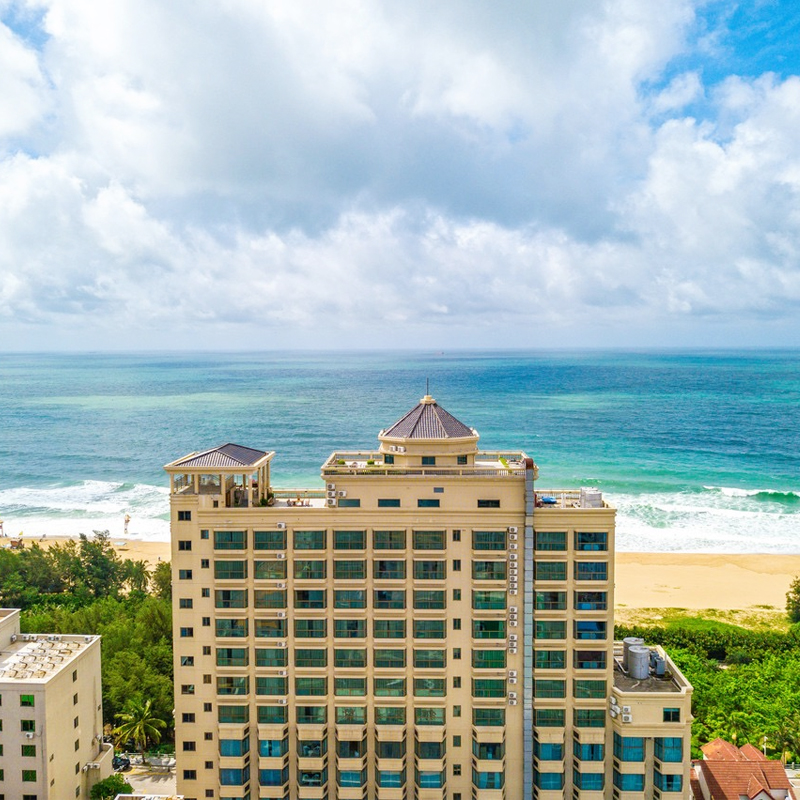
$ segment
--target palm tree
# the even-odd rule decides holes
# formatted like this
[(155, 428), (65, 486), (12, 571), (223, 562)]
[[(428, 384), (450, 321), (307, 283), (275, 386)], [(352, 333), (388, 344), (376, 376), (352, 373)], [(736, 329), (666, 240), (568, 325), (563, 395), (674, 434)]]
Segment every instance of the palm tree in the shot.
[(125, 578), (131, 590), (137, 590), (142, 592), (146, 592), (150, 581), (150, 575), (147, 562), (142, 560), (128, 560), (125, 566)]
[(140, 751), (143, 764), (145, 751), (148, 741), (152, 741), (156, 745), (161, 739), (161, 730), (166, 727), (167, 723), (155, 714), (152, 707), (152, 700), (143, 701), (135, 696), (127, 701), (122, 712), (115, 715), (122, 722), (114, 731), (117, 742), (124, 742), (132, 739)]

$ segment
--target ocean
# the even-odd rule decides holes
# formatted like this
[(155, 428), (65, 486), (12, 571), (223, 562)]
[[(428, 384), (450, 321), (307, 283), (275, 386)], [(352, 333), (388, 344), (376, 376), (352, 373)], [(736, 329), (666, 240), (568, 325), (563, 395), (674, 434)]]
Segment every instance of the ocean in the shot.
[(168, 482), (161, 466), (185, 454), (229, 442), (275, 451), (272, 482), (279, 487), (322, 488), (318, 469), (333, 449), (373, 449), (379, 429), (389, 426), (418, 402), (430, 380), (430, 392), (445, 409), (481, 433), (480, 447), (489, 450), (522, 449), (539, 464), (539, 488), (599, 487), (618, 510), (618, 550), (639, 551), (800, 553), (800, 351), (358, 352), (87, 354), (0, 354), (0, 513), (6, 534), (25, 533), (25, 539), (109, 530), (113, 538), (123, 535), (123, 517), (130, 514), (129, 536), (151, 540), (168, 540)]

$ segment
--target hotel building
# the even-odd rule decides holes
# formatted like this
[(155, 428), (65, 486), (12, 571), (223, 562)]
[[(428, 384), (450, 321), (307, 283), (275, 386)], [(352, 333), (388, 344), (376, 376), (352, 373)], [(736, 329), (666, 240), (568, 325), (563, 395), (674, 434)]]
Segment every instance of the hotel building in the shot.
[(92, 785), (112, 774), (113, 746), (102, 742), (102, 702), (99, 636), (56, 634), (20, 634), (19, 609), (0, 609), (0, 800), (66, 800), (71, 797), (88, 800)]
[(692, 689), (662, 650), (613, 642), (614, 511), (596, 490), (540, 489), (536, 464), (523, 452), (480, 452), (477, 433), (427, 397), (379, 436), (375, 451), (334, 452), (323, 465), (320, 490), (274, 490), (271, 469), (274, 453), (231, 444), (181, 457), (164, 468), (170, 474), (178, 789), (187, 799), (340, 800), (521, 800), (525, 798), (592, 800), (688, 797)]

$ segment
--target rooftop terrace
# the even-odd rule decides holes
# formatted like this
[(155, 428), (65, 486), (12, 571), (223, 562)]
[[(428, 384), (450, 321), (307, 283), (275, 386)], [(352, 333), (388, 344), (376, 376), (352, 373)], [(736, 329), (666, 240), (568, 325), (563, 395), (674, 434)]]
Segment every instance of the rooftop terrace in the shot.
[(100, 638), (95, 636), (27, 634), (17, 634), (12, 637), (11, 644), (0, 652), (0, 682), (8, 681), (45, 682), (70, 664), (78, 655), (85, 648), (93, 641)]

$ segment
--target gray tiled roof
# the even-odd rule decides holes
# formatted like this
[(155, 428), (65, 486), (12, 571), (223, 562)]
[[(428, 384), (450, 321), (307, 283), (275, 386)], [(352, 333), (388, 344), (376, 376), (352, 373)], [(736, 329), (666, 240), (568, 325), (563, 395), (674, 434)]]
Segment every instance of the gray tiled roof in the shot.
[(171, 466), (180, 467), (210, 467), (227, 468), (252, 467), (265, 456), (266, 452), (230, 443), (196, 454), (191, 455), (175, 463)]
[(414, 439), (458, 438), (475, 436), (474, 432), (436, 403), (436, 401), (420, 403), (384, 432), (383, 436)]

